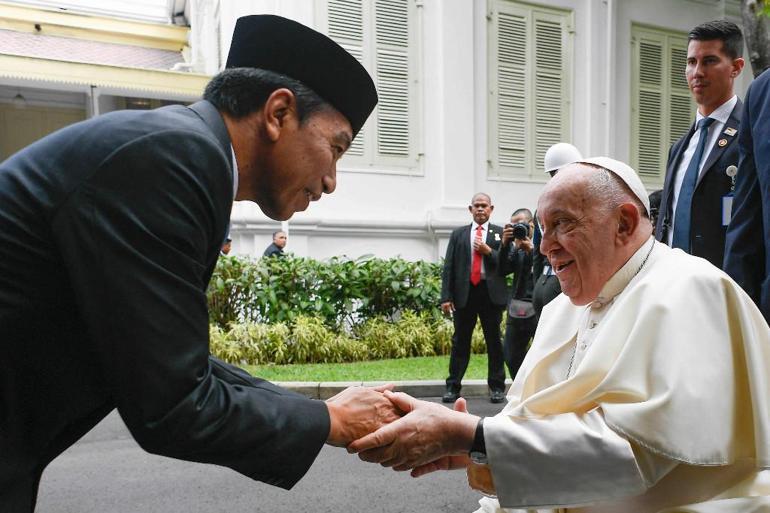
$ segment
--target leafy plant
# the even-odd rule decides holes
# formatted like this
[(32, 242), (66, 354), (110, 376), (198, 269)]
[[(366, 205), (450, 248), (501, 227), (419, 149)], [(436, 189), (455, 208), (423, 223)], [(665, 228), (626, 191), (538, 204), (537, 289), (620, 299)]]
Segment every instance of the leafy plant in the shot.
[(230, 323), (261, 323), (292, 322), (299, 316), (319, 317), (326, 326), (349, 331), (371, 319), (382, 318), (396, 321), (404, 311), (410, 310), (423, 313), (434, 319), (441, 317), (438, 305), (440, 290), (440, 264), (392, 259), (384, 260), (366, 256), (353, 260), (334, 257), (326, 262), (288, 256), (284, 258), (267, 258), (254, 260), (241, 257), (221, 257), (210, 282), (208, 293), (210, 321), (225, 330)]
[[(322, 363), (336, 363), (449, 354), (451, 347), (452, 324), (449, 320), (411, 311), (404, 311), (398, 320), (393, 321), (383, 317), (369, 319), (355, 328), (351, 333), (337, 332), (326, 325), (319, 316), (296, 316), (293, 322), (268, 324), (256, 323), (236, 323), (225, 329), (212, 324), (210, 330), (210, 351), (216, 356), (231, 363), (256, 365), (271, 364)], [(480, 328), (478, 324), (473, 335), (472, 352), (484, 353), (486, 349)]]

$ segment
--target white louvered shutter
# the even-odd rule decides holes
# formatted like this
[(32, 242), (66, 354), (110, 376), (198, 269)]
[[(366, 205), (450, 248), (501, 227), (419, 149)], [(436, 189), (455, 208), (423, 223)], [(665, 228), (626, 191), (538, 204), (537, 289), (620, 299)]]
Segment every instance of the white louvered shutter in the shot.
[(378, 0), (374, 3), (375, 13), (376, 48), (375, 53), (376, 76), (379, 98), (377, 118), (377, 151), (379, 155), (399, 157), (408, 157), (410, 153), (410, 134), (409, 111), (410, 90), (409, 83), (409, 37), (408, 0)]
[[(327, 12), (328, 18), (328, 35), (361, 62), (364, 63), (364, 21), (362, 0), (328, 0)], [(345, 155), (358, 156), (363, 156), (366, 136), (364, 127), (362, 128), (347, 151)]]
[(493, 5), (489, 62), (491, 91), (490, 98), (490, 175), (506, 177), (542, 178), (540, 171), (546, 150), (554, 143), (569, 140), (570, 102), (570, 69), (569, 60), (571, 12), (504, 0), (494, 0)]
[(667, 156), (670, 146), (688, 131), (694, 117), (694, 104), (687, 85), (685, 74), (687, 51), (686, 35), (645, 27), (633, 26), (632, 31), (632, 40), (634, 47), (632, 77), (634, 90), (632, 110), (632, 163), (645, 183), (657, 188), (663, 184)]
[(687, 57), (687, 47), (672, 44), (669, 50), (669, 69), (670, 103), (669, 132), (668, 143), (669, 147), (681, 137), (686, 134), (694, 120), (694, 102), (692, 98), (686, 81), (685, 72)]
[(570, 106), (567, 100), (567, 85), (564, 78), (565, 74), (564, 49), (567, 31), (564, 16), (558, 16), (536, 11), (533, 16), (535, 53), (534, 91), (535, 103), (535, 144), (534, 153), (535, 161), (531, 166), (538, 168), (542, 167), (545, 153), (550, 146), (567, 139), (565, 118), (569, 119), (568, 115)]
[(527, 46), (528, 36), (527, 32), (528, 20), (524, 15), (501, 11), (497, 17), (497, 74), (496, 78), (497, 104), (496, 114), (497, 149), (496, 147), (498, 172), (502, 171), (498, 168), (512, 168), (521, 172), (526, 170), (527, 129)]
[(638, 118), (637, 171), (641, 177), (655, 180), (660, 178), (660, 170), (664, 141), (664, 128), (661, 124), (662, 114), (663, 91), (664, 45), (663, 41), (643, 37), (638, 40), (638, 70), (639, 74), (638, 89), (638, 96), (636, 109)]

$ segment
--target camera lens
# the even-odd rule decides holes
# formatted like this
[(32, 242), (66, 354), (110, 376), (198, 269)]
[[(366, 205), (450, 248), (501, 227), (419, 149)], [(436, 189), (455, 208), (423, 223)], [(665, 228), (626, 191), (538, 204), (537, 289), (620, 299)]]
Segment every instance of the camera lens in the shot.
[(528, 226), (523, 223), (517, 223), (513, 225), (513, 237), (516, 239), (523, 239), (527, 237), (528, 233)]

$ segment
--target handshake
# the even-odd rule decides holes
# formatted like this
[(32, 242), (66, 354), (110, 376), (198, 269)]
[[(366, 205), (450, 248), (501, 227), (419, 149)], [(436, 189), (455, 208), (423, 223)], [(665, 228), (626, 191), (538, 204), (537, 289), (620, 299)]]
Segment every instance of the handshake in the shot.
[(392, 384), (379, 387), (350, 387), (325, 402), (329, 410), (331, 426), (327, 443), (340, 447), (347, 447), (348, 453), (357, 453), (361, 459), (400, 471), (410, 470), (413, 477), (418, 477), (434, 471), (467, 468), (470, 486), (485, 493), (494, 493), (488, 466), (471, 464), (469, 453), (480, 418), (467, 412), (465, 400), (460, 397), (452, 410), (439, 404), (418, 400), (404, 393), (392, 391)]

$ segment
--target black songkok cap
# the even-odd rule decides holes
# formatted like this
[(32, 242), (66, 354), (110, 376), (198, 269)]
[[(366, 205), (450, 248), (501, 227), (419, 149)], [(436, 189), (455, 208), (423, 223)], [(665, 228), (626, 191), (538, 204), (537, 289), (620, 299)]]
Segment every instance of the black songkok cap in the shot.
[(350, 123), (354, 138), (378, 102), (377, 93), (372, 79), (366, 70), (353, 56), (327, 36), (292, 20), (272, 15), (251, 15), (239, 18), (236, 23), (226, 66), (228, 68), (243, 67), (260, 68), (285, 75), (301, 82), (314, 91), (346, 117)]

